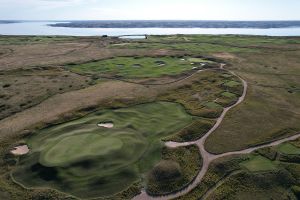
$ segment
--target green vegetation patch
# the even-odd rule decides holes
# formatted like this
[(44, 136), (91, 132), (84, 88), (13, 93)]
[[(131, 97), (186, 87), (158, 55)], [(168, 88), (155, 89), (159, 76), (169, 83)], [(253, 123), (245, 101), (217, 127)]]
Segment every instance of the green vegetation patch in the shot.
[[(183, 107), (175, 103), (160, 102), (144, 104), (115, 110), (102, 110), (91, 114), (79, 119), (50, 127), (42, 130), (29, 137), (27, 142), (31, 150), (29, 154), (21, 158), (17, 169), (13, 172), (13, 176), (16, 181), (28, 187), (49, 187), (55, 189), (83, 198), (111, 196), (121, 192), (127, 189), (141, 178), (142, 174), (150, 170), (161, 158), (161, 154), (162, 144), (160, 140), (178, 131), (192, 122), (194, 118), (186, 113)], [(108, 122), (113, 123), (114, 127), (108, 128), (100, 127), (99, 124)]]
[(186, 194), (178, 198), (175, 199), (178, 200), (196, 200), (203, 199), (203, 198), (207, 191), (214, 188), (215, 187), (217, 183), (222, 182), (225, 178), (233, 173), (239, 172), (241, 168), (240, 164), (238, 164), (248, 158), (244, 156), (239, 156), (237, 157), (227, 157), (221, 158), (212, 162), (207, 172), (203, 178), (200, 185), (199, 183), (193, 190)]
[(240, 85), (240, 83), (235, 81), (229, 81), (224, 84), (224, 85), (228, 87), (236, 87)]
[(297, 147), (289, 143), (287, 143), (280, 145), (278, 148), (279, 152), (284, 154), (291, 155), (299, 155), (300, 153), (300, 148)]
[(224, 81), (224, 77), (221, 75), (227, 73), (220, 71), (206, 71), (193, 75), (192, 83), (184, 84), (176, 89), (170, 90), (166, 93), (160, 97), (161, 100), (181, 103), (186, 108), (188, 112), (194, 115), (206, 118), (216, 118), (220, 116), (223, 110), (223, 107), (227, 107), (236, 101), (236, 99), (229, 99), (227, 98), (219, 104), (220, 103), (215, 100), (219, 99), (221, 93), (225, 92), (223, 85)]
[(219, 97), (215, 102), (216, 103), (225, 107), (227, 107), (234, 104), (238, 99), (237, 95), (231, 92), (226, 91), (222, 93), (221, 93)]
[(162, 161), (155, 166), (149, 173), (147, 177), (147, 192), (153, 195), (162, 195), (177, 191), (183, 188), (187, 185), (196, 177), (200, 170), (202, 165), (202, 159), (199, 150), (197, 146), (190, 146), (186, 147), (182, 147), (174, 149), (170, 148), (164, 148), (162, 152)]
[(242, 162), (241, 165), (247, 169), (252, 172), (265, 171), (272, 171), (277, 169), (276, 165), (270, 160), (262, 156), (255, 156), (250, 159), (250, 160)]
[(224, 97), (232, 98), (236, 98), (237, 96), (238, 95), (228, 92), (223, 92), (221, 95)]
[(206, 107), (212, 109), (222, 109), (222, 106), (214, 102), (208, 102), (204, 104), (205, 106)]
[[(191, 64), (191, 62), (187, 59), (175, 57), (117, 57), (113, 58), (81, 64), (76, 64), (68, 65), (67, 68), (74, 72), (79, 73), (83, 73), (105, 75), (109, 75), (118, 77), (135, 78), (147, 78), (158, 77), (166, 75), (177, 75), (182, 73), (186, 71), (190, 71), (196, 66)], [(206, 62), (211, 62), (207, 60), (201, 59), (201, 61)]]

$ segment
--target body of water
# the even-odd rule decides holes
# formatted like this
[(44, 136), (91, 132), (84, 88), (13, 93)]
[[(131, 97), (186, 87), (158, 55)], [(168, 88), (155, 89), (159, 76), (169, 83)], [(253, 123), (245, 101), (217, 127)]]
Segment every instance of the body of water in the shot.
[(48, 26), (48, 24), (55, 24), (55, 22), (22, 22), (20, 23), (0, 24), (0, 34), (3, 35), (57, 35), (80, 36), (88, 36), (107, 35), (111, 36), (128, 35), (138, 35), (142, 34), (155, 35), (185, 34), (211, 34), (215, 35), (224, 34), (231, 34), (254, 35), (281, 36), (300, 36), (300, 27), (290, 28), (273, 28), (267, 29), (245, 28), (79, 28), (57, 27)]

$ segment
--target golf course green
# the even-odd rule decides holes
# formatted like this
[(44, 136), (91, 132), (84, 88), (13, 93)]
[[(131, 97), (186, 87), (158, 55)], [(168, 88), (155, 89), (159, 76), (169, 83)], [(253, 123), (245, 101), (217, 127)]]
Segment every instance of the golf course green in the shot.
[[(128, 188), (137, 181), (141, 180), (142, 175), (151, 170), (153, 166), (161, 160), (162, 138), (172, 135), (191, 123), (197, 118), (188, 114), (180, 104), (164, 102), (156, 102), (112, 110), (103, 110), (95, 112), (79, 119), (46, 128), (29, 137), (26, 141), (30, 149), (30, 153), (28, 155), (21, 157), (18, 167), (12, 174), (15, 181), (29, 188), (44, 187), (52, 188), (82, 198), (89, 198), (110, 196), (120, 192)], [(104, 123), (109, 123), (114, 125), (109, 128), (98, 126)]]
[(116, 76), (120, 77), (133, 78), (149, 78), (158, 77), (166, 75), (177, 75), (183, 73), (181, 72), (190, 71), (194, 69), (201, 69), (205, 63), (215, 63), (206, 59), (196, 58), (187, 58), (171, 57), (165, 56), (167, 57), (117, 57), (109, 59), (91, 62), (80, 64), (73, 65), (73, 64), (67, 66), (67, 70), (68, 69), (76, 73), (85, 74), (100, 74)]

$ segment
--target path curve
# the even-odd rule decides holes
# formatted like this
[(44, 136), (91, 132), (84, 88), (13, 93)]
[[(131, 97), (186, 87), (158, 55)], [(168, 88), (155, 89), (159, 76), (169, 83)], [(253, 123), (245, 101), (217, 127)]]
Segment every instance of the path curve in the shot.
[[(154, 197), (147, 194), (144, 189), (140, 194), (133, 198), (133, 200), (167, 200), (179, 197), (185, 195), (191, 191), (200, 184), (202, 180), (206, 174), (211, 163), (217, 159), (229, 156), (247, 154), (251, 153), (259, 149), (269, 147), (276, 146), (285, 142), (292, 141), (300, 138), (300, 133), (297, 133), (296, 135), (265, 144), (254, 147), (249, 148), (239, 151), (229, 152), (221, 154), (212, 154), (205, 150), (205, 146), (204, 145), (207, 139), (220, 125), (226, 115), (228, 111), (237, 106), (245, 100), (248, 88), (248, 83), (239, 76), (233, 72), (226, 70), (233, 75), (237, 77), (242, 81), (244, 88), (243, 94), (242, 95), (235, 104), (229, 107), (225, 108), (215, 124), (203, 137), (196, 141), (179, 143), (175, 142), (166, 142), (165, 145), (170, 148), (183, 147), (193, 145), (197, 145), (200, 151), (202, 158), (202, 168), (195, 179), (189, 185), (178, 192), (173, 193), (169, 195), (161, 196)], [(220, 69), (224, 70), (225, 64), (221, 64)]]

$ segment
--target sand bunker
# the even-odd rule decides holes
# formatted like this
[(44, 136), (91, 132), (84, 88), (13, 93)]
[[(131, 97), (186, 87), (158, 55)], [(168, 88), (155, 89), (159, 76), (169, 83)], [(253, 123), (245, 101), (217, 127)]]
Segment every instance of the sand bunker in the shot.
[(29, 149), (27, 145), (21, 145), (23, 146), (18, 146), (13, 149), (15, 150), (11, 150), (11, 153), (15, 155), (24, 155), (28, 153), (29, 151)]
[(113, 128), (114, 126), (114, 124), (110, 122), (108, 123), (100, 123), (99, 122), (98, 127), (109, 128)]
[(235, 59), (238, 57), (233, 54), (227, 53), (216, 53), (212, 55), (218, 58), (225, 59)]

